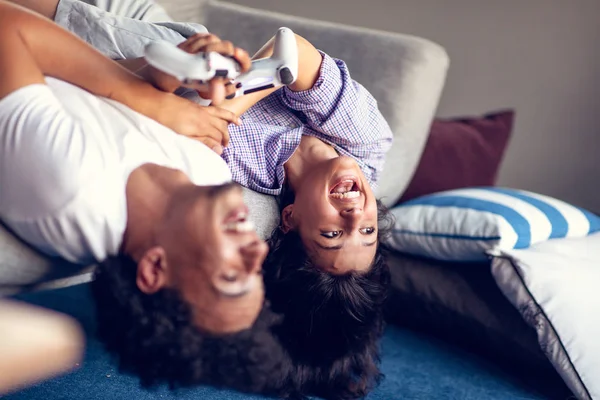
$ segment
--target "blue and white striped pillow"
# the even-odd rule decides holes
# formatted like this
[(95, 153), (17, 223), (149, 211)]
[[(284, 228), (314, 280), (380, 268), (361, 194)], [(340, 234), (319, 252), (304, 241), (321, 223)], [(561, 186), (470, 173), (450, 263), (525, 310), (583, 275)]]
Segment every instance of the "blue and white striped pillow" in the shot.
[(570, 237), (582, 237), (600, 230), (600, 217), (588, 211), (550, 197), (522, 190), (494, 187), (480, 187), (446, 191), (413, 199), (397, 206), (391, 210), (396, 220), (393, 233), (386, 243), (392, 248), (407, 253), (449, 261), (479, 261), (487, 258), (486, 252), (493, 250), (520, 249), (551, 239)]

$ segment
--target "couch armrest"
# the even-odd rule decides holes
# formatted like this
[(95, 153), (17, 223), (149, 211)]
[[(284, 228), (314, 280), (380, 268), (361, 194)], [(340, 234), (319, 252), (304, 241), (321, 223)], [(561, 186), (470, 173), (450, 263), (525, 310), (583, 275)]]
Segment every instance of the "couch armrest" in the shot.
[(387, 155), (385, 169), (376, 194), (388, 205), (395, 203), (405, 189), (413, 175), (423, 150), (445, 81), (449, 62), (448, 55), (442, 47), (423, 38), (289, 16), (283, 14), (254, 9), (220, 1), (210, 1), (203, 6), (203, 22), (209, 30), (224, 39), (230, 40), (238, 46), (246, 49), (251, 53), (257, 50), (282, 26), (288, 27), (309, 40), (317, 47), (334, 57), (342, 59), (347, 63), (353, 78), (366, 87), (378, 101), (380, 109), (395, 134), (393, 147)]

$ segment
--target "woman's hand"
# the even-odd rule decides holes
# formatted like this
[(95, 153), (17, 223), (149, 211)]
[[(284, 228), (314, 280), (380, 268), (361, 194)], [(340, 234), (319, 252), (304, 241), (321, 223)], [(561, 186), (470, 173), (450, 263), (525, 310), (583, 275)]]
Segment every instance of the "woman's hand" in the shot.
[[(235, 47), (230, 41), (223, 41), (213, 34), (205, 34), (201, 33), (195, 35), (178, 45), (179, 48), (191, 54), (210, 52), (217, 52), (223, 55), (234, 58), (240, 65), (241, 72), (247, 72), (251, 66), (251, 61), (249, 55), (245, 50)], [(218, 105), (222, 103), (226, 97), (234, 93), (236, 89), (230, 83), (227, 79), (217, 77), (210, 81), (205, 90), (199, 90), (199, 94), (204, 98), (211, 99), (213, 105)], [(169, 92), (175, 91), (181, 84), (176, 78), (149, 65), (145, 74), (153, 84), (162, 90)]]
[(191, 101), (173, 94), (161, 92), (155, 108), (156, 113), (150, 117), (168, 127), (177, 133), (198, 140), (206, 145), (221, 156), (224, 147), (228, 146), (229, 140), (228, 124), (233, 123), (238, 125), (241, 123), (238, 117), (233, 113), (227, 110), (214, 106), (201, 106)]

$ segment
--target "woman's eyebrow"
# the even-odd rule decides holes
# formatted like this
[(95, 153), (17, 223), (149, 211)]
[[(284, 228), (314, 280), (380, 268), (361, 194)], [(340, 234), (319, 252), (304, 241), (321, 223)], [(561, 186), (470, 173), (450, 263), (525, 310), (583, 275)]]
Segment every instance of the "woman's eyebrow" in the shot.
[(342, 248), (343, 246), (343, 244), (331, 246), (324, 246), (317, 241), (315, 239), (315, 244), (320, 248), (324, 250), (338, 250)]

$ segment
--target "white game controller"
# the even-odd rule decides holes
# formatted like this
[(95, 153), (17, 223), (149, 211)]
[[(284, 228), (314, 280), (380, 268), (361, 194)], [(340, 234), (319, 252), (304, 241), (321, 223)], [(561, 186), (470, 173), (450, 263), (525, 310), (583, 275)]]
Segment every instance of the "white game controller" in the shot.
[(233, 80), (237, 90), (234, 97), (236, 97), (266, 89), (292, 84), (296, 81), (298, 73), (298, 51), (295, 34), (291, 29), (283, 27), (276, 32), (272, 57), (253, 60), (251, 67), (246, 73), (240, 73), (240, 67), (237, 61), (230, 57), (226, 57), (216, 52), (190, 54), (165, 41), (159, 41), (151, 43), (145, 47), (145, 58), (149, 64), (181, 81), (182, 86), (190, 88), (199, 88), (215, 77), (221, 77)]

